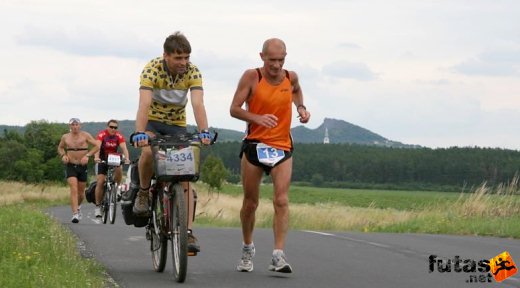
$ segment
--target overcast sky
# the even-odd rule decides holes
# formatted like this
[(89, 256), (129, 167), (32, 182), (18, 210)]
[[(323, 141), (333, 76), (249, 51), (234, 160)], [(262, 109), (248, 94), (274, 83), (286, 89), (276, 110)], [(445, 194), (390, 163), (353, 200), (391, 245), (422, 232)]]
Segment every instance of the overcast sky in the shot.
[[(258, 54), (265, 39), (277, 36), (285, 41), (288, 51), (285, 68), (298, 72), (307, 108), (313, 114), (307, 127), (313, 129), (322, 124), (324, 118), (342, 119), (392, 140), (431, 147), (472, 146), (520, 149), (520, 1), (514, 0), (403, 0), (239, 1), (226, 0), (186, 1), (140, 1), (2, 0), (0, 4), (0, 124), (24, 125), (31, 121), (44, 119), (53, 122), (65, 122), (71, 117), (78, 117), (84, 121), (106, 121), (111, 118), (134, 120), (138, 101), (139, 75), (144, 65), (151, 59), (161, 55), (165, 37), (177, 30), (184, 32), (192, 44), (192, 62), (200, 67), (204, 78), (205, 100), (210, 126), (242, 131), (245, 123), (229, 117), (229, 108), (238, 80), (245, 69), (262, 65)], [(191, 107), (188, 111), (190, 124), (194, 124)], [(299, 125), (295, 118), (293, 126)]]

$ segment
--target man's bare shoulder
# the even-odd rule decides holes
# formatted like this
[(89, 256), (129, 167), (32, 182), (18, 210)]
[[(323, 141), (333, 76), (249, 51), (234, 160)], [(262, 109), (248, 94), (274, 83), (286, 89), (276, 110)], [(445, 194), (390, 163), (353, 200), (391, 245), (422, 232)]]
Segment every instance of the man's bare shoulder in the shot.
[(258, 75), (256, 69), (248, 69), (243, 73), (242, 80), (245, 81), (252, 83), (253, 83), (257, 82), (258, 78)]
[(288, 70), (289, 76), (291, 80), (298, 81), (298, 76), (296, 72), (294, 71)]
[(91, 138), (92, 136), (89, 132), (85, 131), (80, 131), (80, 134), (85, 137), (87, 138)]

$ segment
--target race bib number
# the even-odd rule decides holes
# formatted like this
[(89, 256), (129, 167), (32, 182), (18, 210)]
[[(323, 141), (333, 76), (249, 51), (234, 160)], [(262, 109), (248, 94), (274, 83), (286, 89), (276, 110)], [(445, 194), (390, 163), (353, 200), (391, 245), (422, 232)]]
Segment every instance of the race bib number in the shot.
[(108, 156), (107, 160), (107, 164), (110, 166), (120, 166), (121, 162), (121, 156), (122, 155), (109, 153)]
[(193, 148), (190, 146), (185, 148), (177, 150), (172, 150), (168, 151), (165, 159), (166, 163), (166, 175), (191, 175), (196, 174), (195, 167), (195, 158)]
[(285, 157), (285, 151), (267, 145), (263, 143), (258, 143), (256, 147), (257, 156), (260, 163), (272, 167), (275, 165)]

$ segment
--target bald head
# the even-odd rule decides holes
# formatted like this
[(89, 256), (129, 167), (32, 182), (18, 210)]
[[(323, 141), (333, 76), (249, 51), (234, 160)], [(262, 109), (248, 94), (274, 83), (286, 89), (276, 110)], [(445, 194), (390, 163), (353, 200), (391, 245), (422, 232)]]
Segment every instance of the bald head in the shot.
[(272, 38), (268, 39), (264, 42), (262, 50), (262, 53), (267, 53), (269, 49), (272, 49), (277, 51), (281, 50), (284, 52), (286, 52), (286, 48), (285, 44), (281, 39), (275, 38)]

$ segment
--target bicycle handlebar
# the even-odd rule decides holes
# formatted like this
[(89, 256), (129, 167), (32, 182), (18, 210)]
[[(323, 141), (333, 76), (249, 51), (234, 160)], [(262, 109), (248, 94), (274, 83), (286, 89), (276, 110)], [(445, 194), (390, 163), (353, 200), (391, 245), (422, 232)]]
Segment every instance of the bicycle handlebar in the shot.
[[(187, 133), (172, 135), (159, 135), (153, 138), (149, 138), (149, 145), (153, 146), (158, 145), (165, 143), (177, 143), (188, 144), (191, 142), (197, 142), (202, 143), (198, 133), (193, 133), (187, 132)], [(209, 144), (209, 145), (213, 145), (216, 141), (218, 137), (218, 132), (214, 131), (214, 136), (211, 140)]]

